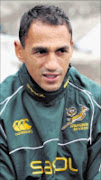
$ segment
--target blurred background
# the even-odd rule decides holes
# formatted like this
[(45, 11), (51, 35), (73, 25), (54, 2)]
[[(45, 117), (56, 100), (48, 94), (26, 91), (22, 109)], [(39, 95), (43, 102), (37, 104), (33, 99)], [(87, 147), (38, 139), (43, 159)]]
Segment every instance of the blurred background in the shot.
[(97, 83), (101, 85), (101, 55), (100, 51), (101, 45), (100, 43), (101, 39), (101, 1), (99, 0), (86, 1), (80, 0), (82, 1), (70, 0), (72, 1), (64, 0), (59, 1), (57, 0), (51, 1), (41, 0), (35, 1), (37, 0), (30, 1), (26, 0), (22, 1), (12, 0), (5, 1), (1, 0), (0, 15), (1, 13), (0, 34), (0, 47), (1, 51), (0, 52), (1, 56), (0, 61), (0, 79), (1, 83), (8, 75), (15, 73), (18, 70), (21, 65), (21, 64), (16, 57), (14, 50), (14, 40), (18, 39), (19, 27), (21, 17), (23, 13), (27, 11), (34, 6), (38, 4), (45, 4), (49, 5), (50, 4), (55, 5), (60, 7), (65, 11), (71, 22), (73, 30), (73, 38), (75, 42), (74, 54), (71, 60), (71, 64), (79, 70), (79, 72), (85, 75), (90, 78)]

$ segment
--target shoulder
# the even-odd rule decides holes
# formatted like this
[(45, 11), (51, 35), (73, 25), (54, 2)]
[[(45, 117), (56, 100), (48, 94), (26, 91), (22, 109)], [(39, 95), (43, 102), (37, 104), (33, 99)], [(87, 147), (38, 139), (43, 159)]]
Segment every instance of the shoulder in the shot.
[(0, 104), (4, 101), (9, 97), (11, 96), (22, 87), (22, 86), (19, 79), (18, 75), (18, 71), (16, 74), (9, 76), (0, 84)]
[(83, 90), (87, 93), (93, 97), (91, 98), (94, 98), (96, 102), (100, 104), (101, 107), (101, 86), (96, 83), (90, 79), (85, 76), (81, 74), (73, 67), (71, 67), (70, 70), (70, 84), (76, 88), (79, 88)]

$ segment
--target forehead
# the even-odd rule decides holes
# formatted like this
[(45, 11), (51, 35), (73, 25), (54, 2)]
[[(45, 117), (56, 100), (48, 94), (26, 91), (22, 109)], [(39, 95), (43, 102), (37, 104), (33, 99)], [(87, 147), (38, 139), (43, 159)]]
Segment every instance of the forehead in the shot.
[(48, 45), (52, 44), (50, 45), (54, 44), (52, 45), (56, 44), (55, 45), (59, 43), (59, 44), (63, 45), (63, 43), (70, 43), (71, 38), (71, 34), (69, 32), (68, 28), (65, 24), (63, 25), (51, 25), (43, 23), (39, 21), (32, 23), (29, 29), (29, 30), (25, 43), (26, 44), (31, 43), (29, 44), (40, 45), (40, 47), (43, 43), (43, 45), (50, 44)]

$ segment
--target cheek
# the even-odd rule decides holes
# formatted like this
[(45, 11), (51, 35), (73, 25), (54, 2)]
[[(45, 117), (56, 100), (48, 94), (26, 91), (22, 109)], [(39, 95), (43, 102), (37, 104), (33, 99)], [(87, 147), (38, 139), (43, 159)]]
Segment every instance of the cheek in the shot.
[(33, 64), (33, 61), (29, 60), (28, 60), (25, 64), (29, 73), (32, 77), (32, 79), (35, 75), (36, 77), (37, 72), (37, 68), (34, 62)]
[(61, 66), (63, 68), (64, 72), (66, 72), (68, 68), (69, 64), (69, 60), (67, 59), (65, 60), (64, 61)]
[(30, 72), (33, 72), (37, 70), (39, 66), (39, 65), (36, 59), (32, 56), (29, 57), (31, 58), (28, 58), (26, 62), (25, 62), (27, 67)]
[(30, 66), (28, 68), (29, 73), (31, 76), (36, 82), (36, 83), (40, 82), (41, 76), (42, 67), (40, 67), (40, 65), (36, 63), (34, 63), (30, 64)]
[(40, 79), (40, 74), (38, 70), (38, 69), (31, 67), (28, 71), (33, 80), (37, 83), (39, 83)]

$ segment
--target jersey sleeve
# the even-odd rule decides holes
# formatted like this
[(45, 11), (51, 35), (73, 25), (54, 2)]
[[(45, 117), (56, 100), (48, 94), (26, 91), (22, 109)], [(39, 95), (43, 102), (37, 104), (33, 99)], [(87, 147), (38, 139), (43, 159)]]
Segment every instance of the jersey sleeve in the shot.
[(0, 122), (0, 179), (3, 180), (16, 180), (15, 172), (13, 164), (11, 159), (9, 155), (9, 152), (7, 144), (7, 140), (6, 135)]
[(88, 180), (100, 180), (101, 178), (101, 109), (100, 105), (96, 104), (96, 102), (93, 103), (95, 104), (94, 111), (95, 111), (93, 123), (92, 128), (91, 144), (90, 146), (89, 144), (88, 151), (88, 163), (86, 171), (87, 173), (85, 179)]

